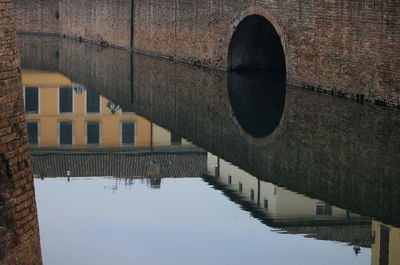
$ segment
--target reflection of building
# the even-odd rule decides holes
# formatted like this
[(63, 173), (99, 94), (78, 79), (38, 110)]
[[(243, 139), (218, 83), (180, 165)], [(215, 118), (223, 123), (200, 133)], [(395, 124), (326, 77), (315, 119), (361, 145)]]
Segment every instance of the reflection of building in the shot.
[(271, 183), (260, 181), (255, 177), (242, 170), (215, 156), (208, 154), (208, 170), (210, 175), (214, 175), (218, 168), (219, 162), (219, 175), (218, 182), (222, 184), (226, 185), (226, 189), (237, 191), (243, 199), (254, 204), (264, 211), (267, 216), (275, 222), (289, 225), (292, 224), (300, 224), (304, 222), (317, 222), (324, 223), (325, 221), (330, 223), (337, 222), (341, 223), (358, 220), (365, 220), (365, 218), (355, 214), (350, 213), (345, 210), (329, 205), (321, 201), (307, 197), (277, 186)]
[(373, 221), (372, 224), (372, 265), (396, 265), (400, 264), (400, 228), (395, 227), (387, 225), (377, 221)]
[(158, 179), (167, 177), (172, 178), (177, 178), (200, 177), (206, 173), (206, 154), (202, 153), (161, 153), (153, 154), (149, 153), (145, 154), (119, 154), (112, 153), (110, 154), (67, 154), (37, 155), (33, 156), (33, 171), (36, 177), (81, 177), (104, 176), (112, 176), (120, 178), (151, 178)]
[(131, 146), (146, 147), (151, 145), (160, 146), (175, 144), (190, 144), (176, 136), (156, 125), (152, 124), (147, 120), (135, 114), (121, 110), (118, 105), (103, 97), (95, 91), (86, 89), (79, 85), (72, 83), (70, 79), (58, 73), (24, 70), (23, 75), (23, 81), (29, 136), (31, 144), (35, 146), (46, 147), (127, 147)]
[(150, 187), (154, 189), (160, 189), (161, 187), (161, 183), (162, 179), (160, 178), (151, 178), (149, 179), (150, 181)]
[(370, 237), (370, 219), (330, 205), (318, 200), (309, 198), (267, 182), (262, 181), (244, 171), (209, 153), (207, 163), (209, 176), (206, 180), (217, 188), (221, 190), (229, 197), (251, 213), (263, 222), (270, 226), (282, 229), (285, 233), (308, 234), (315, 238), (338, 241), (369, 247)]

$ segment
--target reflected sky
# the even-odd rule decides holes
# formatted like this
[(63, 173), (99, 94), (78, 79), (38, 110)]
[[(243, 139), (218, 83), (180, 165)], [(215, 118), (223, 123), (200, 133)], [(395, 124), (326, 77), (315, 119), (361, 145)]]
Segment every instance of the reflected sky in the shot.
[(94, 178), (76, 178), (67, 183), (67, 178), (35, 179), (36, 192), (40, 223), (42, 248), (45, 264), (73, 265), (80, 264), (94, 264), (98, 265), (151, 264), (258, 264), (269, 263), (286, 265), (291, 264), (303, 265), (318, 264), (370, 264), (371, 249), (362, 248), (359, 254), (355, 255), (353, 247), (342, 243), (311, 239), (298, 235), (280, 234), (251, 216), (237, 205), (225, 197), (223, 193), (214, 189), (199, 178), (177, 179), (163, 179), (161, 189), (152, 189), (145, 180), (133, 180), (130, 185), (126, 185), (114, 179), (98, 177)]

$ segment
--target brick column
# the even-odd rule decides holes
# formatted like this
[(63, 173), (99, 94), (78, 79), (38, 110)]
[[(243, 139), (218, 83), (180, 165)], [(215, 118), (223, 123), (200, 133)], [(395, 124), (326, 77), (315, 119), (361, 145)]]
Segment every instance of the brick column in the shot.
[(31, 166), (31, 158), (28, 141), (27, 131), (24, 114), (23, 95), (21, 80), (20, 64), (16, 48), (15, 29), (11, 0), (0, 0), (0, 265), (38, 265), (42, 264), (37, 213)]

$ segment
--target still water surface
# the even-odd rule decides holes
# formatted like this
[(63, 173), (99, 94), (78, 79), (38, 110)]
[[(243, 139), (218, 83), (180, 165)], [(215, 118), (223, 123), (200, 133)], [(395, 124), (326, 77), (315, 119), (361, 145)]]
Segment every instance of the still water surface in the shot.
[(274, 228), (268, 227), (230, 200), (220, 191), (216, 190), (200, 178), (174, 179), (162, 179), (161, 189), (152, 189), (144, 178), (131, 181), (127, 184), (125, 180), (95, 177), (93, 178), (73, 178), (68, 183), (67, 178), (58, 178), (36, 179), (35, 183), (41, 233), (42, 248), (45, 264), (74, 265), (79, 264), (114, 265), (135, 264), (172, 264), (233, 264), (260, 264), (272, 262), (280, 265), (295, 264), (299, 265), (326, 264), (370, 264), (371, 249), (362, 247), (358, 256), (354, 251), (353, 246), (340, 242), (307, 238), (303, 235), (282, 234)]
[(133, 264), (344, 264), (400, 265), (400, 259), (400, 119), (398, 113), (370, 105), (362, 105), (286, 85), (283, 73), (230, 73), (216, 72), (122, 51), (52, 38), (20, 37), (26, 110), (33, 160), (43, 256), (46, 265)]

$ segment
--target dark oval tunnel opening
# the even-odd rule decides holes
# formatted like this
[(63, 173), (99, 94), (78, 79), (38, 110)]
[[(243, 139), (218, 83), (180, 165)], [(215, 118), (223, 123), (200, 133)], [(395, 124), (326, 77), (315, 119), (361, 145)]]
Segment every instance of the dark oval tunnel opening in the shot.
[(229, 49), (229, 76), (228, 89), (231, 105), (237, 121), (247, 133), (256, 138), (262, 138), (268, 136), (278, 127), (284, 111), (286, 92), (286, 80), (285, 57), (283, 47), (280, 38), (273, 25), (263, 17), (258, 15), (252, 15), (245, 18), (238, 26), (232, 37)]
[(238, 74), (240, 73), (232, 72), (229, 75), (229, 99), (236, 119), (244, 130), (253, 137), (258, 138), (262, 138), (271, 134), (279, 125), (284, 110), (285, 100), (285, 75), (283, 72), (271, 71), (258, 71)]
[(232, 37), (229, 47), (229, 69), (237, 72), (246, 71), (269, 70), (278, 70), (285, 71), (285, 57), (283, 47), (279, 36), (273, 25), (265, 18), (259, 15), (251, 15), (242, 20), (237, 27)]

